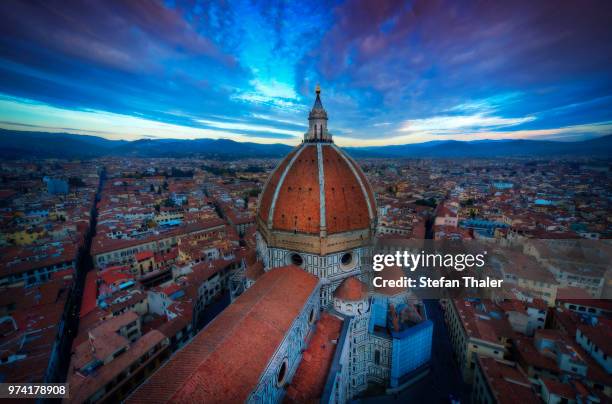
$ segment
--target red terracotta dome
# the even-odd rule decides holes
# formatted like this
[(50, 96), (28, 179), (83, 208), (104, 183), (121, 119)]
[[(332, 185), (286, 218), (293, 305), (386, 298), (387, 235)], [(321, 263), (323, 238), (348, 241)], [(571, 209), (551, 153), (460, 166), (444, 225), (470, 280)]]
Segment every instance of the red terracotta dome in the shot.
[(322, 254), (349, 249), (366, 242), (372, 237), (375, 226), (376, 212), (375, 198), (367, 179), (355, 161), (334, 145), (331, 134), (327, 130), (327, 116), (320, 99), (320, 89), (317, 87), (317, 97), (309, 118), (309, 130), (304, 136), (304, 141), (287, 155), (276, 168), (265, 185), (260, 197), (257, 219), (260, 232), (270, 245)]
[(356, 163), (332, 143), (303, 143), (289, 154), (278, 166), (265, 186), (261, 197), (258, 215), (262, 222), (271, 230), (324, 235), (369, 228), (375, 216), (375, 200), (371, 189), (364, 175)]
[(364, 283), (358, 279), (354, 277), (349, 277), (342, 281), (333, 293), (333, 297), (346, 301), (357, 301), (364, 300), (368, 295), (368, 286)]

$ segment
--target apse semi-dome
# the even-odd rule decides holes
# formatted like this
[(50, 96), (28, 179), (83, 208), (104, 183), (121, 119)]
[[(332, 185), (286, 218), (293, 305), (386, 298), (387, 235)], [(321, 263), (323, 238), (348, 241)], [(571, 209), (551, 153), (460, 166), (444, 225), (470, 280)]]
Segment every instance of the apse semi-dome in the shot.
[(368, 286), (356, 277), (348, 277), (342, 281), (333, 293), (333, 305), (336, 311), (348, 316), (361, 315), (369, 311), (368, 290)]
[(369, 243), (374, 232), (376, 219), (376, 207), (374, 194), (363, 172), (354, 160), (333, 143), (332, 136), (327, 130), (327, 115), (320, 100), (320, 90), (317, 86), (317, 97), (309, 118), (309, 131), (305, 134), (303, 142), (289, 153), (279, 164), (268, 179), (261, 194), (257, 216), (258, 227), (268, 246), (297, 250), (325, 255), (329, 253), (341, 251)]
[(363, 282), (356, 277), (348, 277), (342, 281), (333, 293), (333, 297), (347, 302), (355, 302), (365, 300), (368, 298), (368, 285)]

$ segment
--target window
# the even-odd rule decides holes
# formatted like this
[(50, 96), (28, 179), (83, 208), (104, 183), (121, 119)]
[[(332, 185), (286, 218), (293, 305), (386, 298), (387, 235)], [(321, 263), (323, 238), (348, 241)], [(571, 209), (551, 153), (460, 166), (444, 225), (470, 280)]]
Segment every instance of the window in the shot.
[(309, 324), (313, 324), (315, 320), (315, 311), (314, 307), (313, 307), (310, 312), (308, 319)]
[(379, 350), (375, 350), (374, 361), (376, 365), (380, 365), (380, 352)]
[(342, 264), (346, 266), (347, 265), (349, 265), (352, 261), (352, 254), (350, 253), (346, 253), (342, 255), (341, 260)]
[(277, 384), (280, 388), (281, 387), (286, 383), (287, 374), (287, 370), (288, 366), (287, 359), (285, 358), (282, 363), (278, 371), (277, 376)]
[(346, 270), (350, 270), (354, 268), (356, 263), (355, 261), (354, 255), (350, 252), (348, 252), (343, 254), (340, 258), (340, 265), (342, 269)]
[(292, 264), (298, 266), (302, 266), (303, 264), (303, 259), (301, 255), (296, 253), (292, 253), (290, 257), (290, 260)]

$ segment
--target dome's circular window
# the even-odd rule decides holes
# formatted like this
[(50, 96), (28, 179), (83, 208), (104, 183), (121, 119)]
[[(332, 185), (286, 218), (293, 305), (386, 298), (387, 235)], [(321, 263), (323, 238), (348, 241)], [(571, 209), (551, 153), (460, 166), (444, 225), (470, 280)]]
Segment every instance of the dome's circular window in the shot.
[(354, 257), (354, 253), (348, 252), (343, 254), (340, 258), (340, 265), (343, 270), (350, 270), (354, 268), (356, 264), (356, 261)]
[(301, 255), (296, 253), (294, 253), (290, 255), (290, 263), (294, 265), (302, 267), (304, 262), (304, 261)]

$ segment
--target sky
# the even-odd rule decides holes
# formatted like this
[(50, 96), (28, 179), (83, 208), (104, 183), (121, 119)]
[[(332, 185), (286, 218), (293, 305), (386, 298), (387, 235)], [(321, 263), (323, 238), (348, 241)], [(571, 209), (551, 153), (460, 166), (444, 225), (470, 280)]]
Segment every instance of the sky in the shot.
[(402, 144), (438, 140), (515, 139), (519, 138), (574, 141), (612, 134), (612, 2), (607, 0), (563, 1), (439, 1), (435, 0), (395, 1), (179, 1), (102, 1), (4, 0), (0, 2), (0, 128), (21, 130), (76, 133), (130, 140), (146, 138), (226, 138), (240, 141), (298, 144), (307, 128), (307, 118), (317, 82), (330, 119), (328, 126), (337, 144), (355, 146)]

